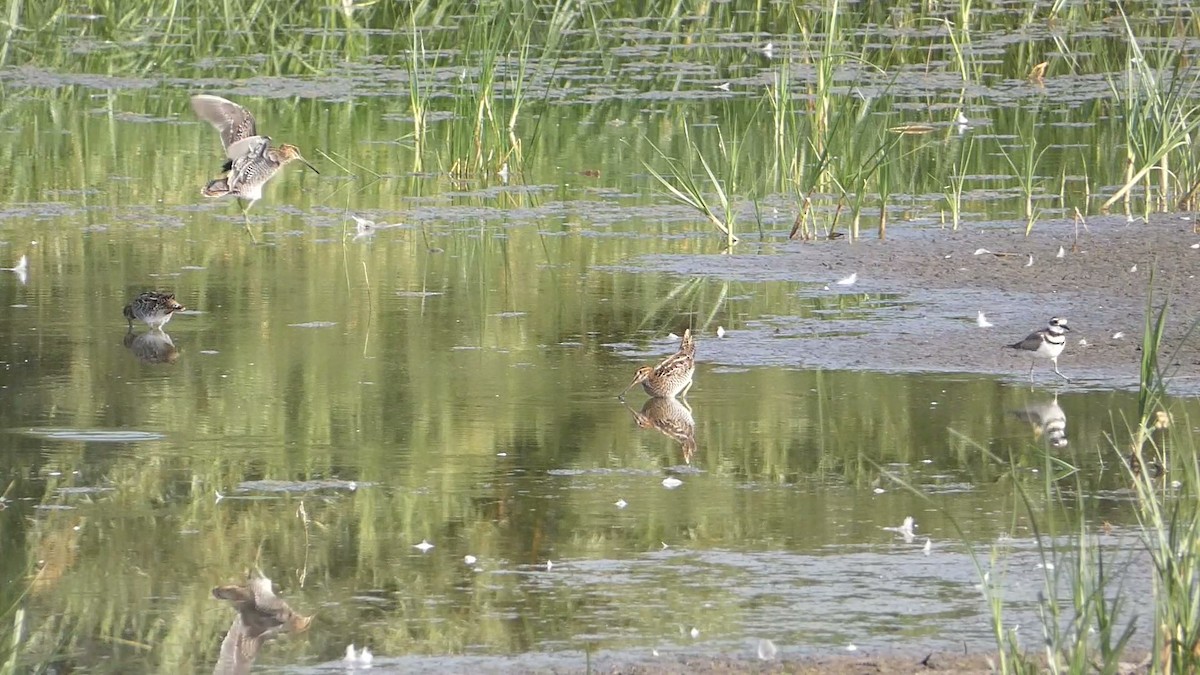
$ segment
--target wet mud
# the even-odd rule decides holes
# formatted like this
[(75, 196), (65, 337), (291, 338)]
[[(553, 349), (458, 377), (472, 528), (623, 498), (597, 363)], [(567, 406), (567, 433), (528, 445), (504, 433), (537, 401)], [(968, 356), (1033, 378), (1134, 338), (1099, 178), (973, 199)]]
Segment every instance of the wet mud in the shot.
[[(1194, 276), (1200, 257), (1200, 234), (1193, 231), (1194, 218), (1166, 215), (1130, 224), (1122, 218), (1091, 219), (1086, 229), (1069, 221), (1040, 222), (1029, 237), (1015, 228), (951, 232), (947, 230), (898, 231), (888, 239), (829, 240), (746, 246), (732, 255), (647, 257), (641, 267), (687, 275), (711, 275), (733, 280), (803, 282), (802, 295), (823, 301), (807, 316), (781, 316), (752, 320), (720, 339), (707, 339), (697, 358), (726, 365), (987, 374), (1027, 382), (1032, 358), (1004, 347), (1045, 326), (1052, 315), (1069, 319), (1071, 331), (1059, 364), (1069, 383), (1054, 374), (1048, 361), (1038, 360), (1033, 377), (1038, 385), (1092, 389), (1137, 388), (1148, 295), (1153, 287), (1155, 306), (1168, 302), (1168, 318), (1159, 364), (1168, 373), (1171, 394), (1200, 394), (1200, 351), (1188, 336), (1190, 326), (1200, 315), (1200, 289)], [(853, 273), (858, 276), (853, 286), (836, 284)], [(976, 323), (980, 311), (993, 326), (984, 328)], [(854, 300), (838, 305), (838, 296)]]

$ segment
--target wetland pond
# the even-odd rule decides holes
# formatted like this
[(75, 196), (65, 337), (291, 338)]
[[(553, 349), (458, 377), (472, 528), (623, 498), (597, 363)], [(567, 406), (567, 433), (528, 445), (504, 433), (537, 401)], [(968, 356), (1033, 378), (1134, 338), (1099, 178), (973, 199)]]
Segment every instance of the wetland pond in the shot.
[[(1147, 291), (1168, 290), (1187, 321), (1198, 312), (1193, 221), (1160, 206), (1189, 187), (1139, 181), (1119, 217), (1098, 210), (1123, 184), (1141, 65), (1197, 51), (1198, 23), (1185, 4), (1131, 11), (1128, 26), (1087, 2), (1043, 8), (984, 2), (961, 27), (954, 10), (853, 8), (829, 36), (830, 7), (770, 5), (749, 13), (722, 2), (696, 15), (645, 18), (643, 8), (365, 3), (231, 15), (207, 0), (176, 16), (173, 3), (130, 2), (129, 14), (84, 14), (68, 3), (18, 4), (0, 52), (0, 131), (5, 193), (0, 209), (0, 267), (0, 300), (0, 672), (344, 672), (347, 644), (370, 647), (374, 672), (576, 671), (710, 655), (742, 661), (996, 649), (989, 593), (1003, 599), (1005, 625), (1034, 649), (1043, 638), (1045, 607), (1070, 594), (1072, 536), (1087, 522), (1130, 597), (1148, 595), (1151, 581), (1122, 455), (1138, 412), (1138, 365)], [(296, 143), (321, 173), (285, 168), (244, 218), (234, 202), (200, 196), (222, 162), (219, 138), (188, 106), (199, 91), (246, 105), (275, 143)], [(697, 334), (697, 375), (685, 402), (646, 398), (640, 387), (617, 399), (637, 368), (672, 354), (685, 327)], [(303, 622), (263, 634), (212, 593), (260, 569)], [(1059, 366), (1071, 381), (1004, 349), (1059, 314), (1075, 328)], [(1191, 435), (1198, 361), (1173, 322), (1172, 434)], [(171, 291), (188, 309), (158, 333), (122, 318), (123, 305), (150, 289)], [(731, 250), (706, 216), (667, 191), (686, 172), (742, 240)], [(1181, 99), (1195, 106), (1191, 66), (1171, 71)], [(1137, 646), (1150, 646), (1152, 612), (1131, 613)], [(1176, 175), (1196, 177), (1191, 148), (1173, 148)], [(241, 635), (232, 657), (221, 641)]]

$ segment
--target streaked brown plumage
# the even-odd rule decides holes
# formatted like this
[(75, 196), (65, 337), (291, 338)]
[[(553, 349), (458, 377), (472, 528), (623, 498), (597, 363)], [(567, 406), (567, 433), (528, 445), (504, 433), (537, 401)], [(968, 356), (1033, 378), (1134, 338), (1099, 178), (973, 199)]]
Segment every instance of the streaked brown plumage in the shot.
[(218, 130), (228, 159), (223, 167), (225, 175), (208, 183), (201, 192), (209, 197), (235, 196), (247, 202), (246, 211), (261, 198), (263, 187), (282, 167), (292, 161), (300, 161), (319, 175), (318, 170), (302, 157), (297, 146), (286, 144), (272, 147), (268, 136), (257, 134), (256, 123), (251, 113), (240, 105), (220, 97), (209, 95), (194, 95), (191, 100), (193, 109), (198, 117)]
[(154, 291), (148, 291), (140, 294), (132, 301), (124, 307), (123, 313), (131, 329), (134, 320), (143, 321), (153, 329), (161, 330), (162, 326), (171, 320), (174, 313), (185, 309), (185, 307), (176, 301), (174, 294)]
[(628, 407), (639, 427), (646, 429), (654, 429), (667, 436), (680, 445), (684, 462), (690, 463), (697, 449), (697, 443), (695, 437), (695, 424), (691, 409), (685, 401), (680, 401), (674, 398), (654, 397), (647, 400), (640, 412)]
[(649, 396), (667, 398), (684, 397), (691, 386), (695, 368), (695, 343), (689, 328), (684, 334), (678, 351), (665, 359), (656, 366), (645, 366), (638, 369), (633, 380), (621, 393), (622, 398), (631, 388), (640, 383)]
[(216, 673), (249, 673), (252, 664), (265, 641), (281, 633), (289, 632), (293, 633), (307, 630), (312, 620), (313, 616), (303, 616), (293, 611), (288, 604), (273, 593), (271, 580), (257, 570), (250, 573), (247, 585), (218, 586), (212, 590), (213, 597), (231, 602), (238, 613), (222, 643)]

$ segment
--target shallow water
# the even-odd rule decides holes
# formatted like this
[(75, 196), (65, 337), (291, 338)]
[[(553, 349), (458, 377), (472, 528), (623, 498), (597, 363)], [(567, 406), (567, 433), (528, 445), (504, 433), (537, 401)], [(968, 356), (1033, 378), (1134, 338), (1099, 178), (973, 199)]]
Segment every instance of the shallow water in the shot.
[[(501, 178), (499, 154), (465, 179), (450, 169), (472, 151), (458, 120), (479, 65), (463, 52), (433, 52), (424, 74), (437, 108), (424, 149), (414, 146), (402, 47), (410, 39), (385, 8), (307, 26), (299, 41), (323, 35), (345, 50), (314, 51), (312, 70), (259, 45), (222, 45), (212, 56), (187, 52), (188, 32), (162, 37), (180, 56), (147, 73), (148, 45), (113, 54), (94, 18), (63, 19), (88, 34), (65, 59), (40, 36), (18, 36), (0, 74), (7, 95), (0, 150), (11, 172), (0, 209), (0, 267), (28, 256), (28, 278), (0, 272), (0, 577), (0, 617), (24, 635), (19, 662), (110, 672), (207, 672), (235, 613), (210, 593), (258, 566), (298, 613), (317, 615), (308, 632), (266, 643), (255, 667), (295, 672), (339, 671), (346, 644), (371, 645), (378, 668), (494, 671), (585, 667), (587, 653), (618, 662), (675, 653), (751, 654), (762, 638), (789, 655), (844, 650), (989, 648), (993, 643), (979, 573), (994, 571), (1028, 645), (1042, 636), (1035, 611), (1047, 574), (1033, 528), (1064, 551), (1080, 517), (1070, 496), (1086, 495), (1089, 523), (1113, 527), (1101, 544), (1122, 562), (1137, 558), (1128, 488), (1110, 440), (1136, 412), (1136, 393), (1023, 382), (1024, 360), (1015, 376), (822, 369), (812, 342), (789, 328), (796, 317), (827, 321), (826, 340), (922, 307), (917, 293), (824, 290), (811, 272), (779, 277), (713, 273), (722, 243), (692, 210), (671, 201), (646, 173), (657, 145), (673, 156), (686, 154), (678, 121), (753, 127), (761, 89), (784, 53), (797, 57), (796, 82), (808, 79), (798, 42), (775, 38), (775, 56), (756, 51), (771, 35), (763, 25), (703, 36), (698, 48), (671, 28), (610, 19), (604, 53), (565, 50), (562, 62), (534, 60), (536, 100), (518, 125), (527, 159)], [(937, 141), (902, 140), (915, 168), (892, 222), (935, 228), (943, 214), (936, 171), (948, 149), (1015, 138), (1032, 113), (1026, 96), (1054, 109), (1053, 145), (1038, 173), (1058, 178), (1083, 148), (1112, 147), (1113, 131), (1090, 106), (1107, 95), (1103, 79), (1058, 98), (1010, 73), (971, 100), (993, 118), (980, 133), (939, 128)], [(323, 173), (288, 167), (243, 222), (236, 206), (198, 195), (221, 162), (216, 134), (191, 117), (186, 97), (201, 88), (247, 104), (273, 139), (297, 143)], [(908, 120), (909, 109), (953, 110), (961, 81), (905, 71), (914, 81), (873, 98), (892, 78), (854, 80), (843, 95), (871, 97), (881, 129)], [(699, 333), (698, 372), (686, 405), (648, 402), (639, 389), (616, 399), (637, 366), (671, 354), (684, 327)], [(986, 226), (1024, 227), (1014, 190), (1005, 161), (991, 144), (970, 158), (975, 191), (966, 206)], [(784, 243), (796, 213), (793, 194), (763, 189), (758, 220), (741, 204), (759, 256)], [(123, 323), (121, 306), (147, 288), (171, 290), (188, 309), (159, 334)], [(1096, 164), (1088, 174), (1100, 185), (1117, 181), (1121, 167)], [(1051, 449), (1047, 429), (1065, 419), (1068, 446)], [(682, 438), (653, 427), (664, 416), (686, 421)], [(1070, 213), (1047, 179), (1048, 213)], [(907, 515), (917, 520), (913, 542), (892, 531)], [(1148, 588), (1139, 564), (1129, 566), (1128, 588)], [(702, 125), (696, 131), (707, 150), (720, 138)], [(1098, 45), (1114, 38), (1108, 24), (1096, 24)], [(994, 36), (978, 52), (1010, 49)], [(358, 234), (352, 214), (377, 222)]]

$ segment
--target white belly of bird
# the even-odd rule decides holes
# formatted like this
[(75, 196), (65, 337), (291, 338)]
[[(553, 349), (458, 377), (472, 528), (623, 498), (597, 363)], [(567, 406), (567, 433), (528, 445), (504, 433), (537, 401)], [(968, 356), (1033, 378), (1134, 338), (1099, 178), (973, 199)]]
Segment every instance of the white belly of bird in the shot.
[(243, 186), (239, 193), (242, 198), (253, 201), (261, 200), (264, 183), (258, 183), (247, 186)]
[(1054, 359), (1061, 354), (1065, 346), (1065, 336), (1062, 342), (1056, 343), (1045, 340), (1042, 341), (1035, 353), (1035, 355), (1043, 358)]

